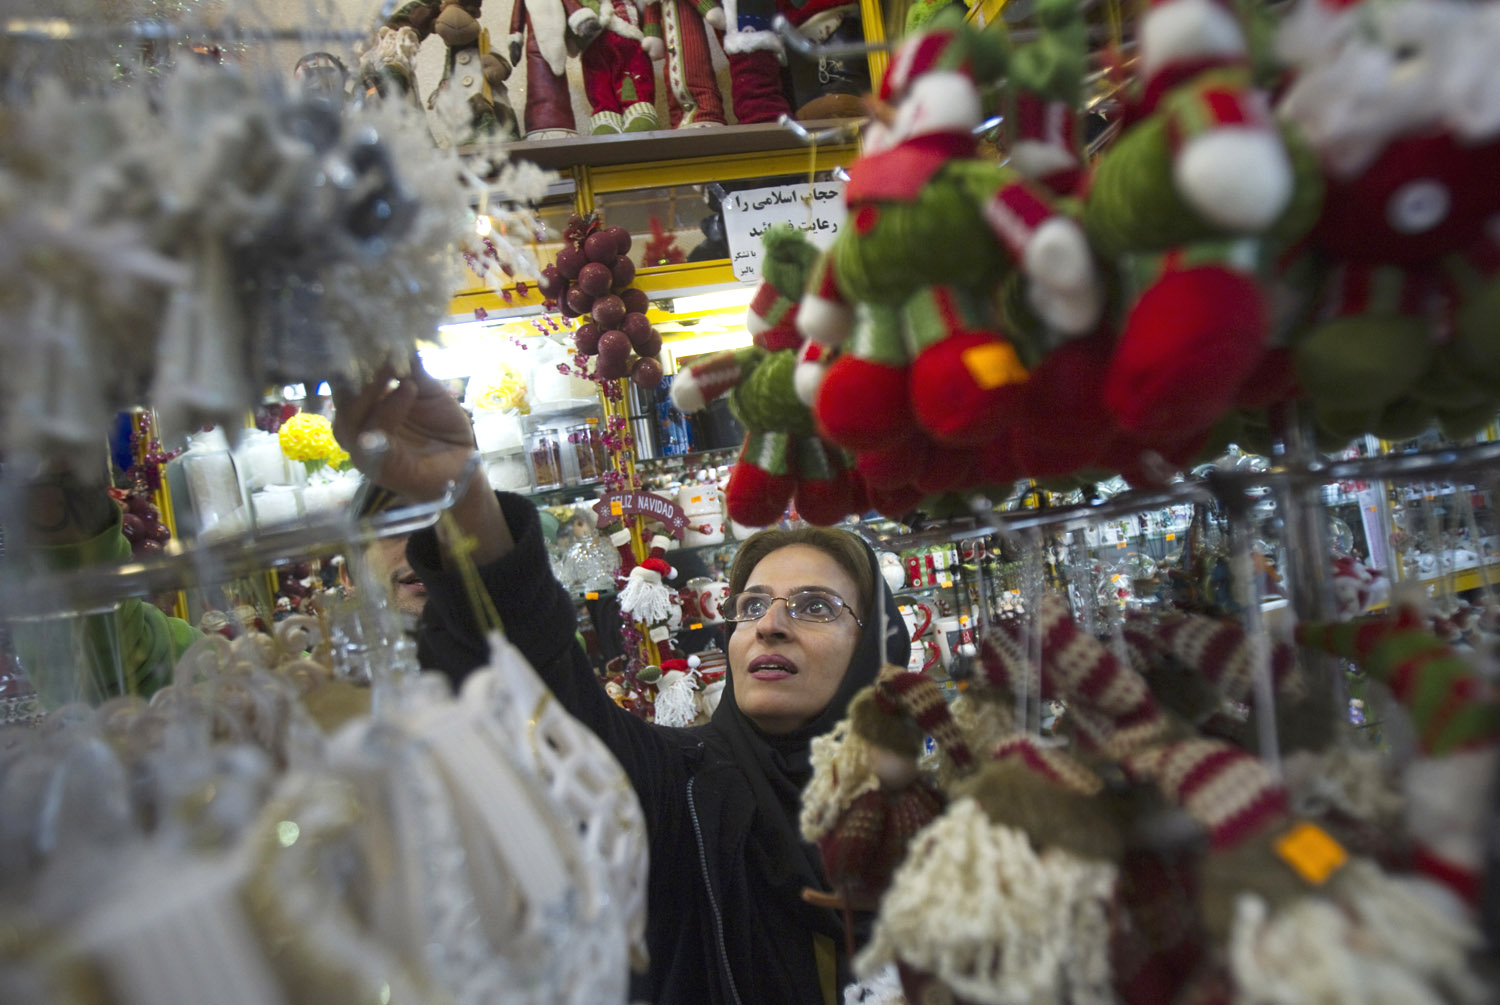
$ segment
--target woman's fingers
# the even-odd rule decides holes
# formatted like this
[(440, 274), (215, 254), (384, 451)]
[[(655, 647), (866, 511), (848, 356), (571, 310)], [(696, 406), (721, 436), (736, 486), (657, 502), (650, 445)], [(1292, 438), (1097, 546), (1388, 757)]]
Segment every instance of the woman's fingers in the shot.
[(369, 382), (357, 390), (337, 384), (332, 387), (332, 395), (335, 408), (334, 432), (341, 445), (349, 448), (365, 426), (370, 411), (390, 390), (390, 382), (394, 375), (394, 370), (388, 363), (380, 368)]

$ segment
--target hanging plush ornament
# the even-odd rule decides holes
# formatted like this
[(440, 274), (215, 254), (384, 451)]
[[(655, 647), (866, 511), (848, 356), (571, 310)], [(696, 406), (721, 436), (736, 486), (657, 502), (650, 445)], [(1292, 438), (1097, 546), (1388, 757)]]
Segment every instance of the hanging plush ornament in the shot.
[(1298, 126), (1320, 159), (1328, 190), (1310, 243), (1312, 317), (1292, 341), (1296, 371), (1325, 430), (1344, 439), (1367, 432), (1393, 438), (1415, 435), (1437, 418), (1451, 436), (1467, 436), (1492, 419), (1500, 394), (1500, 341), (1495, 334), (1500, 311), (1500, 245), (1489, 222), (1500, 209), (1500, 195), (1492, 181), (1500, 167), (1500, 115), (1495, 112), (1500, 75), (1493, 53), (1500, 44), (1500, 22), (1488, 8), (1441, 0), (1340, 4), (1303, 0), (1282, 27), (1277, 46), (1294, 77), (1277, 105), (1278, 113)]
[(799, 300), (818, 252), (800, 231), (784, 224), (764, 234), (763, 277), (752, 298), (747, 321), (754, 343), (746, 349), (716, 354), (685, 369), (672, 383), (672, 402), (685, 413), (697, 412), (727, 392), (731, 409), (748, 431), (725, 493), (730, 519), (749, 526), (764, 526), (778, 521), (791, 501), (802, 519), (825, 526), (864, 509), (865, 499), (859, 479), (841, 449), (819, 438), (809, 409), (796, 397), (793, 376), (800, 337), (795, 328)]
[(918, 763), (924, 736), (931, 735), (941, 751), (960, 772), (973, 766), (973, 758), (934, 681), (922, 674), (899, 672), (891, 666), (881, 679), (855, 697), (849, 705), (848, 730), (826, 744), (815, 741), (814, 778), (803, 798), (803, 836), (817, 843), (825, 872), (836, 895), (848, 910), (875, 910), (914, 834), (938, 816), (945, 801), (934, 784), (920, 775)]
[[(860, 454), (860, 469), (883, 490), (961, 488), (974, 483), (977, 448), (1007, 436), (1017, 416), (1029, 370), (1053, 338), (1075, 336), (1093, 328), (1102, 300), (1082, 229), (1013, 171), (976, 157), (972, 129), (984, 118), (981, 89), (1005, 70), (1005, 48), (1000, 36), (959, 26), (928, 31), (903, 43), (880, 87), (886, 125), (873, 130), (845, 188), (849, 220), (815, 270), (796, 323), (810, 342), (797, 376), (798, 392), (813, 408), (826, 437)], [(1027, 333), (1006, 327), (996, 306), (996, 296), (1013, 276), (1045, 330)], [(905, 452), (904, 477), (896, 481), (897, 458)], [(864, 453), (877, 453), (866, 471)], [(933, 441), (956, 452), (929, 449)]]
[(1142, 16), (1138, 36), (1142, 87), (1127, 117), (1128, 126), (1097, 164), (1089, 182), (1084, 219), (1095, 248), (1117, 265), (1124, 294), (1118, 340), (1104, 387), (1105, 401), (1124, 429), (1144, 437), (1141, 444), (1165, 455), (1196, 450), (1204, 432), (1236, 404), (1270, 349), (1271, 315), (1265, 283), (1266, 267), (1311, 221), (1319, 185), (1315, 169), (1287, 145), (1250, 77), (1244, 33), (1230, 6), (1213, 0), (1159, 0)]
[(664, 560), (657, 558), (647, 558), (629, 572), (626, 584), (619, 593), (620, 610), (636, 621), (648, 624), (666, 623), (671, 615), (671, 590), (663, 583), (663, 579), (670, 574), (671, 568)]
[(684, 727), (695, 724), (699, 717), (697, 698), (698, 675), (687, 659), (662, 660), (661, 667), (662, 675), (657, 684), (657, 695), (654, 701), (654, 720), (659, 726)]

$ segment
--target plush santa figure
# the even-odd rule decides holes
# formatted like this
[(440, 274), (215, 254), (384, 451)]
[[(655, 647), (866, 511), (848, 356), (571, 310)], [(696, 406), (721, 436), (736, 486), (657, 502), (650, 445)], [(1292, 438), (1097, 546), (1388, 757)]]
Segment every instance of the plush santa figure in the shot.
[(1124, 306), (1115, 355), (1104, 389), (1106, 403), (1126, 430), (1152, 437), (1162, 446), (1201, 434), (1231, 408), (1265, 359), (1271, 332), (1270, 308), (1263, 279), (1268, 262), (1295, 229), (1311, 222), (1299, 173), (1262, 95), (1251, 83), (1245, 36), (1233, 11), (1216, 0), (1157, 0), (1141, 20), (1138, 33), (1141, 85), (1124, 132), (1100, 161), (1090, 181), (1084, 219), (1096, 248), (1119, 267)]
[(555, 139), (576, 135), (576, 125), (566, 73), (566, 60), (596, 39), (603, 29), (597, 12), (576, 0), (514, 0), (509, 28), (509, 53), (513, 65), (520, 65), (523, 51), (525, 56), (527, 97), (523, 123), (526, 139)]
[(594, 11), (603, 30), (583, 48), (579, 56), (585, 93), (591, 109), (591, 134), (600, 135), (655, 130), (659, 126), (655, 106), (655, 76), (651, 60), (645, 51), (639, 11), (631, 0), (581, 0), (587, 8)]
[[(1045, 193), (1009, 169), (976, 157), (972, 131), (984, 116), (979, 84), (998, 75), (1005, 56), (995, 40), (961, 26), (928, 31), (907, 41), (895, 55), (879, 91), (885, 123), (867, 136), (866, 153), (852, 165), (846, 191), (847, 223), (821, 261), (803, 300), (797, 325), (809, 341), (797, 376), (799, 395), (813, 403), (820, 427), (828, 438), (857, 452), (877, 453), (865, 474), (873, 487), (898, 488), (883, 477), (900, 464), (913, 484), (929, 467), (935, 474), (925, 489), (960, 487), (970, 476), (976, 447), (1004, 435), (1016, 416), (1029, 366), (1049, 341), (1089, 331), (1097, 321), (1101, 298), (1087, 243), (1078, 224), (1056, 211)], [(1017, 272), (1024, 281), (1024, 298), (1047, 330), (1040, 335), (1006, 330), (996, 295)]]
[(1417, 434), (1436, 417), (1453, 436), (1467, 435), (1492, 419), (1500, 388), (1500, 247), (1496, 227), (1500, 209), (1500, 61), (1500, 15), (1494, 7), (1439, 0), (1407, 0), (1392, 4), (1308, 2), (1300, 3), (1278, 36), (1278, 48), (1295, 73), (1276, 110), (1299, 127), (1316, 152), (1326, 180), (1326, 194), (1311, 245), (1316, 317), (1293, 344), (1298, 376), (1326, 430), (1343, 437), (1370, 431), (1393, 439)]
[(670, 128), (722, 125), (726, 122), (724, 104), (713, 67), (707, 31), (723, 32), (726, 25), (725, 12), (718, 0), (638, 0), (641, 4), (645, 51), (652, 59), (664, 63), (663, 75), (667, 90), (667, 104)]

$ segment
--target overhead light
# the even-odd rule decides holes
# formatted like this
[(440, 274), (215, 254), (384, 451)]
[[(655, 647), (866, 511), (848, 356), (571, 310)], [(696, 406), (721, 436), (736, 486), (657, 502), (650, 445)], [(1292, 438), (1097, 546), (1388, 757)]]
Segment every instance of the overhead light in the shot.
[(748, 347), (752, 344), (752, 337), (748, 331), (741, 329), (737, 331), (725, 331), (712, 334), (673, 339), (665, 344), (675, 358), (693, 356)]
[(676, 314), (696, 313), (748, 306), (755, 292), (755, 285), (707, 293), (678, 297), (672, 300), (672, 312)]
[(475, 223), (475, 231), (477, 235), (483, 237), (487, 236), (492, 232), (493, 224), (491, 219), (488, 215), (480, 213), (476, 218)]

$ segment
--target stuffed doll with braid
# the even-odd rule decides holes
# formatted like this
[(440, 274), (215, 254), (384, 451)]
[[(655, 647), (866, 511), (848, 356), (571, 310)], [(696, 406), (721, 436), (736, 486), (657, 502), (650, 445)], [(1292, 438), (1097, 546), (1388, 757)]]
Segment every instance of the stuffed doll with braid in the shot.
[(1491, 5), (1437, 0), (1342, 4), (1303, 0), (1283, 24), (1277, 44), (1294, 77), (1277, 106), (1278, 114), (1297, 125), (1318, 156), (1328, 189), (1309, 247), (1314, 275), (1314, 316), (1293, 342), (1296, 372), (1323, 428), (1344, 440), (1370, 431), (1387, 438), (1413, 437), (1436, 419), (1452, 437), (1468, 436), (1494, 417), (1500, 395), (1500, 239), (1494, 225), (1500, 197), (1500, 12)]
[(1291, 146), (1270, 115), (1267, 98), (1252, 83), (1246, 36), (1234, 11), (1218, 0), (1157, 0), (1141, 19), (1138, 32), (1141, 81), (1121, 135), (1093, 168), (1083, 217), (1095, 249), (1116, 266), (1122, 291), (1117, 342), (1103, 389), (1106, 403), (1122, 427), (1174, 462), (1189, 459), (1216, 420), (1235, 407), (1256, 407), (1286, 391), (1285, 383), (1265, 376), (1265, 367), (1279, 373), (1285, 366), (1272, 349), (1273, 324), (1267, 271), (1279, 253), (1311, 224), (1319, 193), (1317, 169), (1299, 147)]
[[(1052, 341), (1092, 330), (1102, 299), (1083, 229), (1051, 203), (1052, 195), (1011, 169), (978, 157), (973, 132), (986, 115), (983, 89), (1004, 73), (1008, 50), (1003, 35), (940, 21), (902, 44), (881, 83), (878, 100), (884, 124), (868, 133), (863, 156), (849, 168), (846, 224), (819, 263), (800, 310), (797, 325), (808, 340), (797, 374), (798, 392), (813, 408), (825, 437), (853, 451), (878, 508), (881, 493), (946, 491), (986, 480), (975, 464), (997, 440), (1004, 454), (1030, 367)], [(1031, 332), (1010, 331), (1000, 316), (999, 296), (1013, 280), (1042, 330)]]
[(799, 300), (819, 251), (796, 228), (785, 224), (764, 234), (763, 278), (752, 299), (747, 322), (754, 344), (746, 349), (715, 354), (681, 372), (672, 384), (673, 403), (685, 413), (697, 411), (727, 392), (731, 408), (748, 432), (726, 490), (726, 508), (731, 519), (748, 526), (763, 526), (779, 520), (791, 500), (802, 519), (825, 526), (864, 509), (863, 488), (841, 449), (819, 438), (811, 414), (794, 393), (793, 376), (800, 338), (795, 327)]

